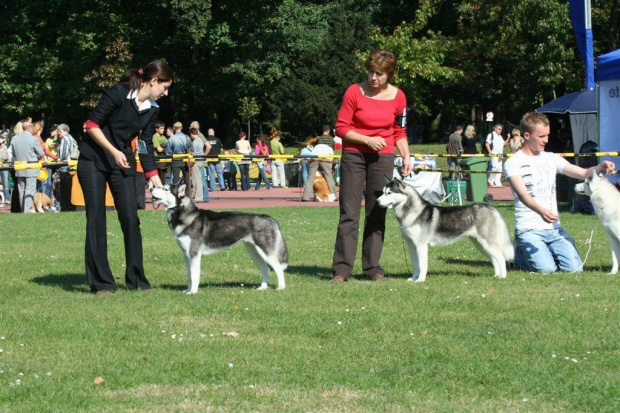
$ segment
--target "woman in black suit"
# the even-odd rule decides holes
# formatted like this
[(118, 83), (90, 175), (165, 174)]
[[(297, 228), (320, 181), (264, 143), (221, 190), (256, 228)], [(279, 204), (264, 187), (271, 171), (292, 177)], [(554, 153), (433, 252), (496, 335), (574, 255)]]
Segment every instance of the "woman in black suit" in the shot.
[(77, 170), (85, 201), (87, 223), (85, 246), (86, 277), (92, 292), (100, 295), (115, 291), (116, 284), (108, 263), (105, 198), (106, 182), (110, 186), (124, 237), (126, 266), (125, 279), (129, 290), (139, 289), (149, 291), (151, 287), (144, 273), (142, 243), (135, 190), (136, 162), (131, 143), (134, 137), (139, 136), (138, 152), (145, 176), (156, 187), (162, 187), (153, 154), (152, 137), (159, 110), (156, 100), (167, 95), (172, 81), (172, 69), (166, 64), (156, 60), (140, 70), (129, 70), (121, 77), (120, 82), (105, 92), (101, 100), (89, 116), (85, 126), (87, 132), (82, 139)]

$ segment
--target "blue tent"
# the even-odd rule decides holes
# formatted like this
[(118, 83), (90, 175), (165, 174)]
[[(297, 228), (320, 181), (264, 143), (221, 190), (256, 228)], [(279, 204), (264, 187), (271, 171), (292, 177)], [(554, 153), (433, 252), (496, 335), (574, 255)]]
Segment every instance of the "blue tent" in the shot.
[(613, 80), (620, 79), (620, 49), (619, 49), (612, 52), (602, 55), (597, 58), (597, 68), (596, 72), (597, 76), (597, 81)]
[(575, 92), (561, 97), (546, 104), (535, 110), (538, 112), (543, 113), (566, 114), (564, 113), (577, 114), (597, 113), (597, 107), (596, 90), (589, 90), (587, 91)]

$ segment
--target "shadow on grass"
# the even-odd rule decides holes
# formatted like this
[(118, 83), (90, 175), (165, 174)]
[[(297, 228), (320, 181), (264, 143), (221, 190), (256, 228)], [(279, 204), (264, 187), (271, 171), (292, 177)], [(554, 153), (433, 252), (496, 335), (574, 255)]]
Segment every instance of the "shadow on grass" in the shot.
[[(221, 283), (202, 280), (199, 286), (199, 289), (204, 288), (234, 288), (238, 289), (244, 284), (243, 287), (252, 288), (257, 288), (261, 283), (253, 284), (243, 283), (237, 282), (221, 282)], [(162, 284), (155, 287), (158, 288), (176, 291), (183, 291), (187, 289), (187, 284), (183, 284)]]
[(59, 287), (67, 291), (75, 292), (90, 293), (90, 289), (86, 282), (84, 274), (49, 274), (44, 276), (33, 278), (31, 282), (44, 286)]
[[(296, 275), (316, 278), (325, 281), (329, 281), (333, 276), (331, 267), (305, 266), (289, 266), (286, 272), (293, 273)], [(387, 274), (387, 278), (400, 279), (406, 279), (411, 277), (411, 272), (401, 272), (399, 273), (391, 273)], [(353, 279), (360, 281), (371, 281), (369, 278), (360, 273), (351, 274)]]

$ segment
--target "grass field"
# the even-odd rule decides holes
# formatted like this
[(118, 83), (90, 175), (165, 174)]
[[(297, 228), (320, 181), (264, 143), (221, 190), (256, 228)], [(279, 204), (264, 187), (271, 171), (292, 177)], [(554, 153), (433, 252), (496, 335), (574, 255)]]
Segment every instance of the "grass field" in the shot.
[[(124, 289), (122, 236), (114, 213), (108, 214), (109, 256), (120, 290), (108, 296), (91, 295), (84, 280), (83, 251), (85, 216), (80, 212), (36, 215), (0, 214), (2, 233), (0, 253), (2, 288), (0, 303), (0, 411), (477, 411), (620, 411), (619, 276), (606, 275), (611, 263), (609, 244), (596, 217), (562, 213), (562, 222), (575, 238), (583, 258), (587, 251), (591, 228), (596, 231), (584, 274), (535, 275), (510, 270), (506, 281), (492, 278), (492, 265), (468, 242), (431, 249), (429, 278), (425, 284), (407, 283), (411, 268), (392, 212), (388, 213), (388, 229), (382, 262), (391, 280), (380, 284), (358, 279), (342, 285), (328, 284), (338, 213), (337, 207), (315, 208), (298, 207), (262, 210), (279, 220), (288, 245), (291, 265), (287, 271), (287, 290), (255, 291), (261, 277), (242, 246), (203, 259), (201, 288), (195, 297), (182, 294), (187, 282), (183, 258), (166, 225), (164, 211), (141, 211), (146, 271), (155, 289), (152, 293), (131, 292)], [(511, 205), (498, 205), (510, 228), (515, 225)]]

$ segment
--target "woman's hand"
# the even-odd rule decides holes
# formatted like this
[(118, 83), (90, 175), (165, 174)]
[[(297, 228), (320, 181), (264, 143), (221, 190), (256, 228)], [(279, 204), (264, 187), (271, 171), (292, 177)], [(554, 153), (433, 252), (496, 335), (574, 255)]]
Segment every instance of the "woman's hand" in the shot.
[(402, 171), (402, 176), (406, 176), (410, 175), (413, 169), (412, 166), (411, 160), (409, 156), (402, 158), (402, 166), (401, 173)]
[(128, 169), (131, 167), (130, 166), (128, 162), (124, 153), (118, 150), (116, 150), (113, 154), (115, 161), (118, 166), (123, 169)]
[(154, 188), (159, 188), (163, 187), (160, 177), (156, 174), (149, 178), (150, 181)]
[(369, 137), (367, 143), (366, 143), (368, 147), (375, 151), (379, 151), (384, 148), (386, 147), (386, 143), (383, 137)]

